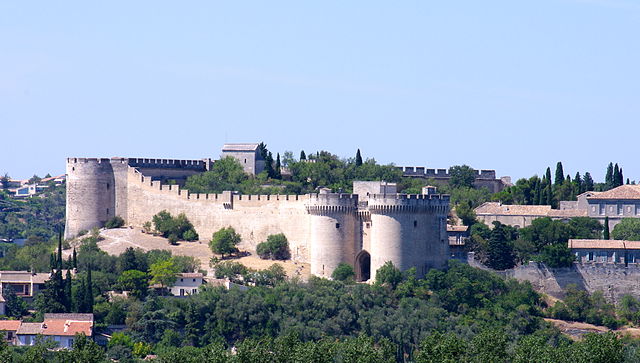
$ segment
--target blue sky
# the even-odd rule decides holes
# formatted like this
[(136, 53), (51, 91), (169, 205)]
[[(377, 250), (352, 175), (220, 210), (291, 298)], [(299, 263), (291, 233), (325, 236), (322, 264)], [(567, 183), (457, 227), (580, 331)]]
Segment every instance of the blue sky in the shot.
[(159, 1), (61, 2), (0, 2), (0, 171), (15, 177), (63, 173), (67, 156), (107, 157), (218, 158), (223, 142), (266, 142), (273, 152), (328, 150), (348, 158), (360, 147), (364, 157), (375, 157), (378, 162), (441, 168), (463, 163), (517, 178), (541, 173), (561, 160), (567, 173), (590, 171), (596, 180), (602, 180), (608, 161), (620, 162), (627, 178), (640, 180), (638, 160), (640, 121), (640, 2), (628, 0), (564, 0), (512, 1), (327, 1), (165, 2)]

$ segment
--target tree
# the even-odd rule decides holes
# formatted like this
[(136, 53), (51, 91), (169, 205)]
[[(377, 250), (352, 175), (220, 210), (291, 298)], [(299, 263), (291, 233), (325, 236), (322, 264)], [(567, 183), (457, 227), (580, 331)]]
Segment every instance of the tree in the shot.
[(160, 261), (155, 263), (150, 266), (151, 284), (159, 284), (163, 288), (171, 286), (175, 283), (179, 271), (176, 266), (172, 259), (166, 259), (168, 260)]
[(281, 154), (277, 153), (274, 170), (274, 179), (281, 179), (281, 166), (280, 155)]
[(77, 269), (77, 253), (75, 247), (73, 248), (72, 259), (72, 267), (73, 269)]
[(127, 270), (122, 273), (118, 278), (118, 286), (124, 291), (130, 291), (130, 295), (139, 299), (142, 300), (147, 296), (149, 278), (148, 274), (144, 272), (136, 270)]
[(227, 227), (221, 229), (213, 234), (212, 238), (209, 244), (213, 253), (221, 254), (223, 259), (225, 254), (229, 254), (237, 252), (236, 246), (241, 240), (241, 236), (237, 233), (233, 227)]
[(302, 162), (302, 160), (306, 160), (306, 158), (307, 158), (305, 153), (304, 150), (301, 150), (300, 154), (300, 158), (299, 158)]
[(363, 162), (360, 150), (361, 149), (357, 149), (356, 155), (355, 158), (355, 166), (357, 167), (361, 166)]
[(543, 262), (549, 267), (554, 268), (565, 267), (569, 267), (574, 263), (575, 257), (572, 253), (570, 249), (564, 244), (554, 244), (550, 245), (544, 246), (541, 252), (539, 257), (541, 262)]
[(86, 301), (85, 306), (86, 311), (83, 312), (92, 313), (93, 311), (94, 299), (94, 295), (92, 277), (92, 271), (91, 266), (87, 269), (86, 282), (86, 290), (85, 297)]
[(497, 221), (493, 223), (494, 227), (491, 231), (487, 246), (487, 255), (488, 259), (487, 264), (490, 267), (498, 270), (502, 270), (510, 268), (514, 266), (514, 253), (512, 240), (505, 229), (506, 226)]
[(614, 169), (613, 164), (614, 163), (610, 162), (607, 168), (605, 179), (605, 190), (611, 189), (613, 187), (614, 179)]
[(230, 190), (236, 190), (237, 186), (250, 178), (244, 171), (243, 167), (238, 160), (231, 156), (228, 156), (216, 161), (213, 165), (210, 171), (190, 176), (185, 183), (185, 189), (187, 189), (192, 193), (219, 193)]
[(620, 186), (624, 184), (624, 179), (622, 167), (620, 167), (618, 176), (617, 185)]
[(2, 188), (3, 189), (7, 189), (9, 188), (10, 178), (7, 172), (1, 177), (0, 178), (0, 185)]
[(266, 156), (265, 159), (265, 170), (269, 178), (275, 178), (274, 160), (271, 152), (269, 151)]
[(352, 266), (346, 263), (340, 263), (335, 269), (332, 273), (331, 277), (335, 280), (340, 281), (350, 281), (354, 279), (355, 278), (355, 274), (354, 270)]
[(455, 207), (456, 214), (462, 221), (465, 226), (471, 226), (477, 222), (475, 212), (470, 203), (466, 202), (462, 202)]
[(619, 183), (620, 179), (621, 181), (621, 176), (619, 167), (617, 163), (616, 163), (614, 167), (614, 170), (612, 180), (612, 187), (617, 187), (621, 185), (623, 184)]
[[(605, 216), (603, 232), (603, 239), (608, 240), (610, 239), (610, 233), (609, 220), (608, 216)], [(623, 228), (619, 229), (618, 235), (622, 235), (621, 231), (625, 227), (621, 227)]]
[(402, 282), (403, 276), (401, 271), (395, 267), (391, 261), (387, 261), (385, 264), (376, 271), (376, 284), (383, 285), (387, 284), (395, 289), (398, 284)]
[(584, 176), (584, 191), (593, 191), (594, 189), (594, 182), (589, 172), (586, 172)]
[(452, 166), (449, 170), (449, 174), (450, 178), (449, 181), (449, 185), (453, 188), (465, 187), (472, 188), (475, 178), (476, 173), (474, 169), (469, 166), (465, 165), (458, 165)]
[(564, 176), (563, 167), (561, 162), (558, 162), (556, 167), (555, 178), (554, 184), (557, 186), (562, 185), (564, 182)]
[(576, 172), (576, 174), (573, 181), (574, 187), (574, 194), (577, 195), (578, 195), (585, 192), (584, 188), (584, 184), (582, 180), (581, 176), (579, 172)]
[[(623, 240), (640, 241), (640, 219), (634, 218), (624, 218), (617, 224), (616, 224), (611, 233), (611, 237), (616, 240)], [(605, 226), (605, 230), (608, 231), (608, 230)]]
[(271, 235), (267, 236), (267, 241), (257, 244), (257, 254), (263, 259), (288, 260), (291, 256), (288, 240), (284, 234), (280, 233), (281, 234)]
[(65, 298), (64, 302), (65, 308), (67, 312), (71, 312), (73, 307), (72, 292), (72, 278), (71, 273), (69, 269), (67, 269), (66, 275), (64, 283), (64, 292)]
[(18, 297), (13, 289), (9, 284), (2, 291), (2, 295), (5, 301), (5, 315), (9, 317), (20, 318), (28, 313), (28, 305), (22, 298)]

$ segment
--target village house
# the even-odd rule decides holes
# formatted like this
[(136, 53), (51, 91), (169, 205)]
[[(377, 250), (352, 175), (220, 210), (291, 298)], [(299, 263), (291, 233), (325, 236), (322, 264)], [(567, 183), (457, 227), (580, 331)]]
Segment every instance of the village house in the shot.
[[(44, 315), (44, 321), (40, 323), (24, 322), (18, 321), (20, 323), (15, 332), (14, 344), (20, 346), (30, 346), (36, 344), (38, 337), (54, 342), (59, 348), (72, 348), (75, 340), (76, 334), (83, 334), (88, 337), (93, 337), (94, 318), (93, 314), (72, 313), (49, 313)], [(9, 328), (15, 328), (13, 321), (0, 321), (0, 328), (5, 327), (9, 333)]]

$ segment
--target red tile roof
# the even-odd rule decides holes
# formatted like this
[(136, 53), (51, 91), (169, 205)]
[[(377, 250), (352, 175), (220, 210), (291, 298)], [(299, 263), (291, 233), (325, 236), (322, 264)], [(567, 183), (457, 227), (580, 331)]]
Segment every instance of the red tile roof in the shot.
[(21, 321), (19, 320), (0, 320), (0, 331), (17, 331), (21, 325)]
[(597, 200), (606, 199), (622, 199), (626, 200), (635, 199), (640, 199), (640, 185), (623, 185), (604, 192), (598, 193), (587, 198), (588, 200), (599, 199)]
[(640, 241), (614, 240), (586, 239), (570, 239), (568, 242), (568, 248), (573, 249), (618, 249), (622, 250), (627, 249), (640, 250)]

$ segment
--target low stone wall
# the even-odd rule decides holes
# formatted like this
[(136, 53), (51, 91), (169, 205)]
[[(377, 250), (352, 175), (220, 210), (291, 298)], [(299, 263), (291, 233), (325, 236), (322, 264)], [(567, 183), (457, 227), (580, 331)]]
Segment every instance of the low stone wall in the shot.
[[(529, 281), (536, 290), (557, 298), (565, 298), (564, 289), (570, 284), (574, 284), (590, 293), (601, 290), (608, 301), (618, 302), (623, 295), (628, 294), (640, 299), (640, 266), (634, 265), (625, 266), (621, 264), (576, 263), (570, 268), (550, 268), (542, 263), (530, 262), (528, 264), (519, 266), (505, 271), (494, 271), (500, 275), (509, 278), (514, 278), (520, 281)], [(472, 258), (474, 254), (469, 254), (468, 263), (472, 266), (493, 271)]]

